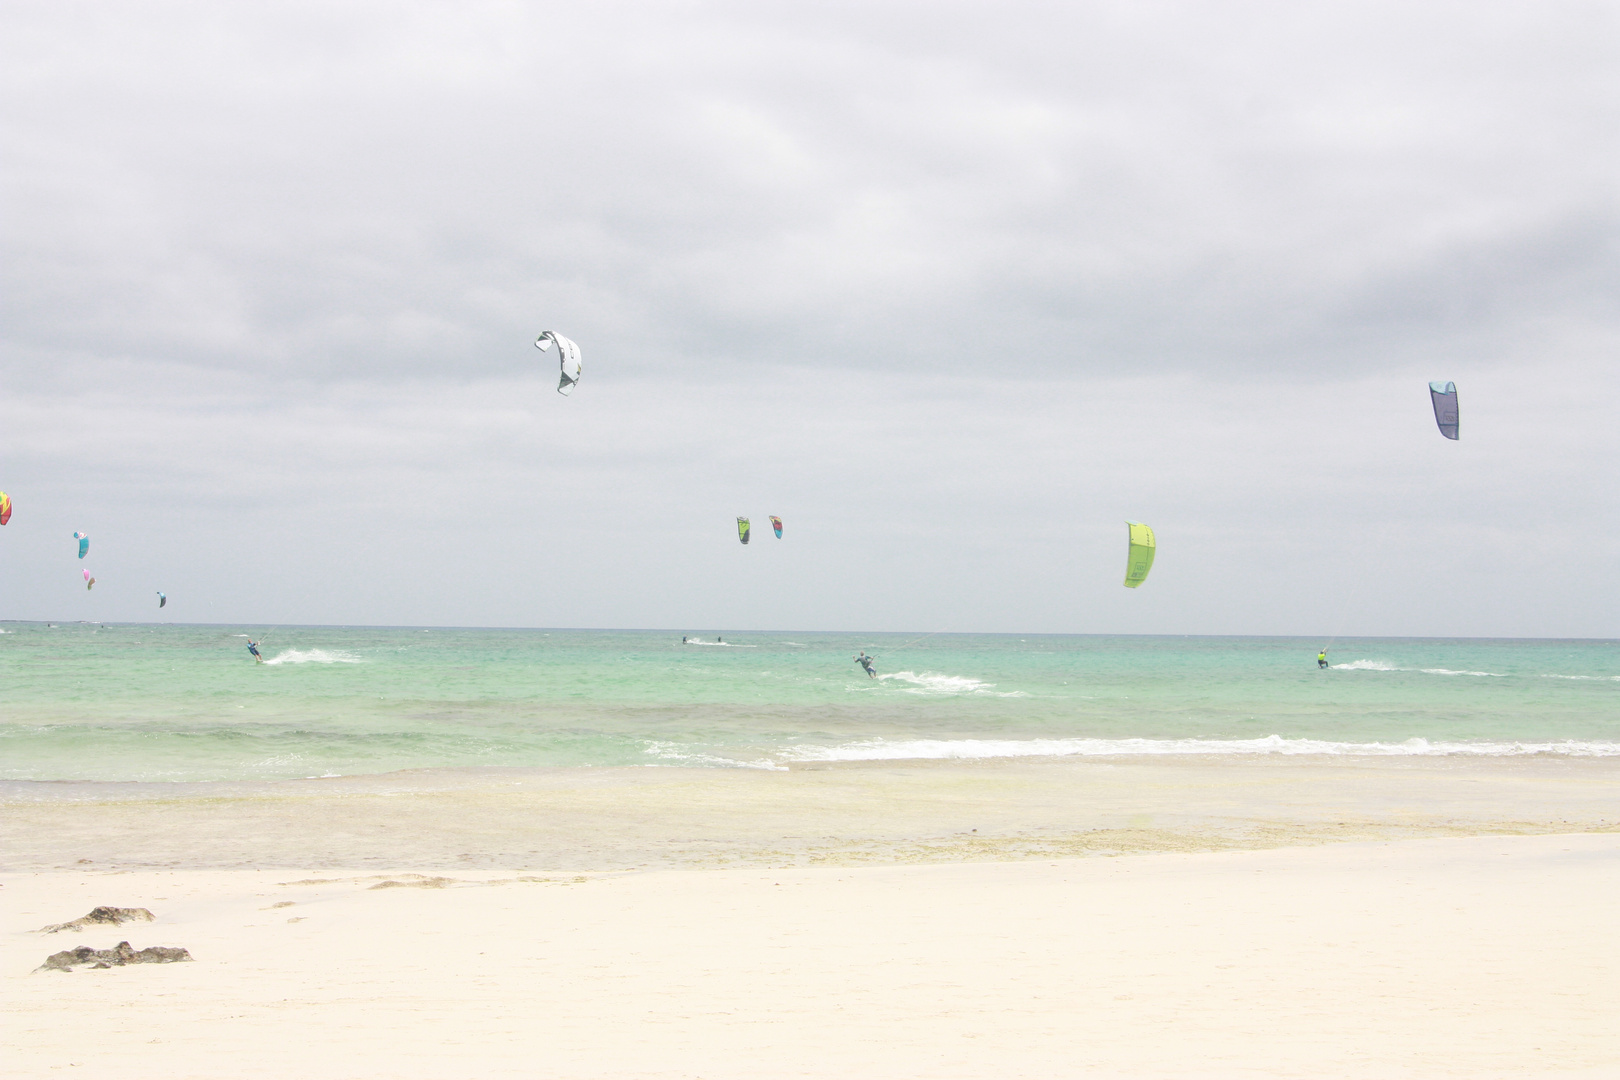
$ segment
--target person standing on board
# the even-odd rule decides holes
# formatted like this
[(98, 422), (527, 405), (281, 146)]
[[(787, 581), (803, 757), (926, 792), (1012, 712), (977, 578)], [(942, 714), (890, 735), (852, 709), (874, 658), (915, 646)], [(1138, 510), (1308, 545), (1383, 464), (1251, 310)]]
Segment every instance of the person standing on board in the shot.
[(1317, 658), (1319, 669), (1326, 669), (1329, 665), (1327, 659), (1326, 650), (1325, 648), (1319, 653)]

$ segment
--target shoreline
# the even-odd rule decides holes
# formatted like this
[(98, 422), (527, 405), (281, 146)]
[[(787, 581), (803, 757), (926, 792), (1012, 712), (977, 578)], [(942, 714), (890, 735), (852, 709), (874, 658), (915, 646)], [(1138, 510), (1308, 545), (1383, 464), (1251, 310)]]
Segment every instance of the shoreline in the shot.
[(1560, 757), (1191, 756), (1185, 757), (846, 762), (795, 765), (787, 771), (678, 768), (424, 770), (375, 776), (188, 787), (181, 795), (157, 785), (8, 784), (0, 801), (0, 870), (382, 867), (399, 870), (620, 871), (629, 869), (940, 862), (1258, 849), (1364, 840), (1620, 831), (1620, 759)]

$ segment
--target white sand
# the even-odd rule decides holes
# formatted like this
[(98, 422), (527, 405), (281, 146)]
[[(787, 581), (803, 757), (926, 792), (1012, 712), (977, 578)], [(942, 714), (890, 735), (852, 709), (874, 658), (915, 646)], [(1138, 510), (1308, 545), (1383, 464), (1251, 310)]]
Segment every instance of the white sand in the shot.
[[(909, 1077), (1198, 1076), (1374, 1077), (1613, 1076), (1620, 1074), (1620, 834), (1425, 839), (1257, 851), (850, 868), (670, 870), (529, 882), (490, 872), (454, 872), (451, 887), (374, 889), (374, 869), (357, 878), (260, 870), (10, 873), (0, 878), (0, 1006), (5, 1017), (0, 1069), (7, 1077)], [(79, 944), (107, 947), (121, 940), (190, 948), (196, 963), (60, 973), (31, 971), (51, 952)], [(29, 931), (81, 915), (97, 904), (151, 907), (158, 922), (45, 936)]]

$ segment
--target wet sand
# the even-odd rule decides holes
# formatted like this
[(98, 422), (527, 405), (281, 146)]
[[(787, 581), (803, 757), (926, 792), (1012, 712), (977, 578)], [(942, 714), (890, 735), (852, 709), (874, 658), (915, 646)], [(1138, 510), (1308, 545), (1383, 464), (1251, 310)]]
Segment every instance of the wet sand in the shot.
[(12, 784), (0, 789), (0, 868), (23, 870), (92, 866), (105, 869), (319, 867), (411, 869), (611, 870), (742, 865), (806, 865), (1033, 858), (1145, 852), (1249, 849), (1350, 840), (1620, 830), (1620, 759), (1560, 757), (1258, 757), (1254, 756), (862, 763), (797, 767), (789, 771), (653, 768), (546, 770), (452, 770), (247, 785)]

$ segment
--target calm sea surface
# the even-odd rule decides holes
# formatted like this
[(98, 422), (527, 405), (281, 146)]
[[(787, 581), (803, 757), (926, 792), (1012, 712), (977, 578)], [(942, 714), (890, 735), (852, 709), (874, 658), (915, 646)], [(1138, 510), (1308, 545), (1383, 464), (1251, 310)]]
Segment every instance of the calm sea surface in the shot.
[[(1620, 641), (1340, 639), (1330, 651), (1331, 669), (1317, 670), (1317, 639), (777, 633), (701, 633), (704, 644), (683, 644), (679, 632), (7, 624), (0, 633), (0, 781), (248, 781), (470, 766), (691, 766), (778, 768), (807, 761), (1181, 753), (1476, 754), (1620, 755)], [(871, 680), (852, 661), (859, 648), (873, 655), (880, 678)], [(263, 639), (264, 664), (255, 664), (244, 646), (247, 633)]]

